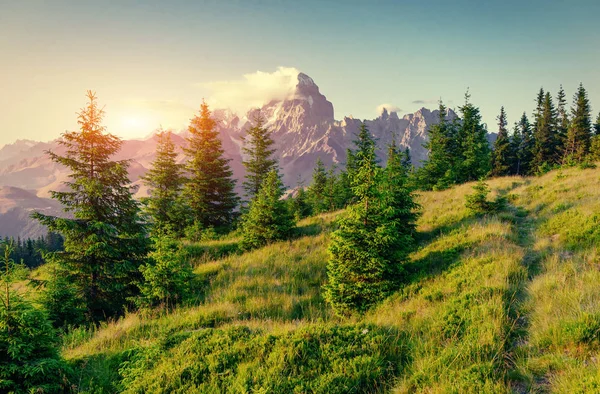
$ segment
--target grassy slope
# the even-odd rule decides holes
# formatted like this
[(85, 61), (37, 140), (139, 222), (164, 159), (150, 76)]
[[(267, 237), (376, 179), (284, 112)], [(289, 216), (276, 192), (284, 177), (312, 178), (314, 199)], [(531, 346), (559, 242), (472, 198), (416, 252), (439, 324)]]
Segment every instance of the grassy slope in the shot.
[[(225, 387), (236, 393), (248, 387), (276, 390), (320, 391), (346, 383), (343, 391), (444, 392), (591, 392), (600, 390), (600, 365), (597, 360), (600, 326), (600, 271), (596, 246), (600, 241), (600, 170), (569, 169), (536, 178), (503, 178), (489, 181), (493, 191), (509, 196), (510, 206), (506, 212), (483, 218), (470, 217), (464, 206), (464, 196), (472, 191), (468, 184), (447, 191), (423, 193), (419, 198), (424, 210), (419, 225), (421, 247), (411, 256), (404, 288), (365, 317), (342, 322), (334, 318), (321, 297), (320, 287), (325, 279), (328, 236), (335, 213), (301, 222), (304, 236), (291, 242), (280, 243), (243, 255), (236, 254), (235, 238), (188, 246), (196, 264), (196, 301), (167, 315), (151, 316), (132, 314), (93, 331), (76, 330), (65, 339), (63, 354), (77, 367), (82, 390), (113, 392), (122, 378), (130, 392), (173, 390), (206, 390)], [(306, 365), (308, 369), (325, 368), (311, 375), (307, 370), (294, 370), (293, 365)], [(214, 385), (202, 386), (205, 382), (188, 383), (195, 374)], [(335, 343), (342, 339), (348, 342), (347, 349), (339, 350)], [(302, 358), (304, 345), (312, 346), (310, 356)], [(357, 377), (354, 381), (337, 380), (341, 375)], [(311, 381), (311, 387), (302, 387), (300, 381)], [(309, 358), (317, 360), (315, 365), (306, 364)], [(337, 332), (338, 325), (349, 329)], [(368, 377), (363, 371), (375, 371)]]

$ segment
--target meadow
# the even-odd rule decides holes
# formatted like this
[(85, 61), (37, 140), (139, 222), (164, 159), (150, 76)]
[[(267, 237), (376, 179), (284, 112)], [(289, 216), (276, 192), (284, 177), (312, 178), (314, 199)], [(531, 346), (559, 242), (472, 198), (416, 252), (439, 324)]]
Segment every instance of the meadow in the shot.
[(494, 214), (474, 215), (465, 207), (465, 196), (472, 193), (472, 182), (443, 191), (421, 192), (418, 199), (423, 211), (418, 223), (418, 245), (405, 268), (405, 287), (363, 316), (336, 318), (322, 296), (322, 285), (326, 282), (327, 244), (341, 211), (301, 220), (296, 238), (242, 254), (237, 245), (239, 238), (234, 234), (222, 239), (185, 244), (187, 253), (194, 266), (193, 295), (187, 303), (169, 312), (135, 312), (92, 329), (74, 329), (62, 338), (62, 353), (72, 367), (78, 391), (93, 393), (229, 392), (242, 393), (346, 393), (350, 392), (437, 393), (587, 393), (600, 391), (600, 366), (598, 358), (600, 331), (600, 257), (597, 250), (600, 239), (600, 170), (572, 168), (553, 171), (537, 178), (505, 177), (488, 181), (493, 194), (507, 198), (507, 208)]

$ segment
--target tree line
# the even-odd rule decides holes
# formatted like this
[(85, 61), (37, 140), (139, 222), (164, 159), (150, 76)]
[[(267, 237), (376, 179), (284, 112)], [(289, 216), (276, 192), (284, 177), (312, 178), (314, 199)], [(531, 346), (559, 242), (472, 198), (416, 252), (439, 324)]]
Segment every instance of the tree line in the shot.
[(498, 124), (497, 137), (491, 149), (487, 140), (487, 130), (481, 119), (479, 109), (470, 102), (470, 95), (466, 94), (465, 104), (459, 108), (461, 116), (451, 121), (447, 119), (446, 107), (440, 101), (439, 108), (439, 122), (429, 129), (429, 141), (425, 146), (429, 152), (428, 158), (415, 174), (415, 183), (425, 190), (440, 189), (489, 176), (526, 175), (539, 175), (559, 166), (591, 166), (594, 161), (600, 160), (600, 113), (593, 124), (590, 104), (586, 89), (580, 84), (574, 96), (570, 112), (567, 108), (566, 94), (561, 86), (556, 98), (556, 104), (551, 94), (540, 89), (536, 98), (536, 107), (531, 121), (525, 111), (509, 133), (506, 110), (502, 107), (497, 118)]
[(27, 238), (23, 240), (19, 237), (5, 237), (3, 240), (4, 244), (8, 245), (12, 245), (11, 259), (24, 265), (29, 268), (34, 268), (44, 264), (44, 254), (48, 252), (53, 252), (62, 250), (63, 246), (63, 238), (57, 233), (50, 232), (45, 236), (40, 236), (37, 238)]

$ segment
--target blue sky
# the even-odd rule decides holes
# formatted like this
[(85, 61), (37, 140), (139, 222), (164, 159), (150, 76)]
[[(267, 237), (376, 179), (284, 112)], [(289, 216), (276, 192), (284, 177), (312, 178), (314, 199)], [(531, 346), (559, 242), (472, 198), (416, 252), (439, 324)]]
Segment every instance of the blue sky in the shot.
[(600, 2), (596, 1), (416, 1), (125, 1), (0, 1), (0, 51), (3, 61), (0, 76), (0, 145), (21, 138), (48, 140), (75, 126), (75, 113), (84, 103), (85, 89), (96, 90), (107, 111), (106, 123), (110, 130), (125, 137), (145, 136), (159, 125), (177, 127), (187, 121), (202, 99), (219, 96), (215, 89), (246, 82), (243, 76), (260, 71), (273, 74), (280, 67), (293, 67), (310, 75), (335, 107), (336, 119), (348, 115), (363, 118), (373, 118), (380, 103), (395, 105), (405, 114), (422, 106), (435, 107), (440, 96), (451, 108), (461, 104), (467, 87), (492, 131), (501, 105), (505, 105), (511, 123), (524, 111), (531, 112), (537, 90), (542, 86), (555, 94), (562, 83), (570, 99), (580, 81), (587, 89), (596, 115), (600, 109)]

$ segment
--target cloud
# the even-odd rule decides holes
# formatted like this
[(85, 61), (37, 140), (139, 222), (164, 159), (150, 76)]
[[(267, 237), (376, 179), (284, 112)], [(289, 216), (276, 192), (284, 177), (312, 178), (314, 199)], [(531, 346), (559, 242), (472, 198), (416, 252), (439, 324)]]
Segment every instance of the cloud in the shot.
[(299, 72), (296, 68), (290, 67), (278, 67), (277, 71), (271, 72), (256, 71), (258, 72), (243, 75), (242, 79), (218, 81), (196, 84), (197, 86), (209, 89), (211, 93), (207, 100), (212, 108), (228, 108), (237, 113), (244, 113), (251, 108), (259, 107), (273, 100), (284, 100), (292, 95), (298, 82), (297, 77)]
[(382, 113), (384, 108), (387, 109), (388, 113), (394, 112), (398, 113), (403, 112), (401, 108), (395, 105), (386, 103), (383, 103), (376, 107), (376, 111), (377, 115), (381, 115)]

